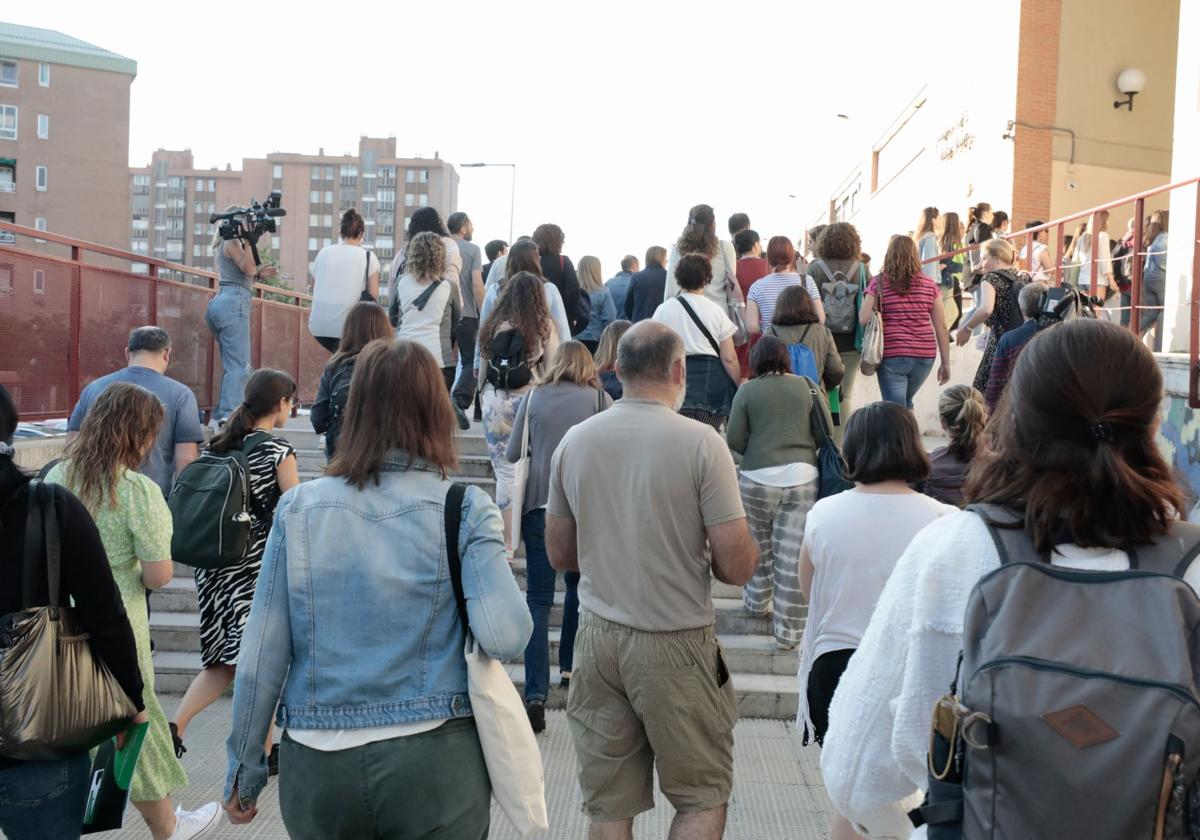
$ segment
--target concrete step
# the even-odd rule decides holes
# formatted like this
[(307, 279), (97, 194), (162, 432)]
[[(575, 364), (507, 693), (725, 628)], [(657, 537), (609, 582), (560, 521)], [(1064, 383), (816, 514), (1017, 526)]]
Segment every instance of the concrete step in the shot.
[[(454, 474), (469, 477), (482, 477), (489, 478), (493, 476), (493, 472), (490, 459), (486, 454), (473, 455), (460, 453), (458, 467)], [(324, 471), (327, 465), (324, 449), (297, 449), (298, 469), (303, 473), (319, 473)]]
[[(286, 439), (297, 451), (314, 452), (324, 453), (324, 436), (316, 433), (310, 428), (290, 426), (278, 431), (278, 435)], [(459, 455), (487, 456), (487, 449), (481, 426), (477, 425), (467, 432), (456, 431), (456, 441)]]
[[(711, 592), (713, 598), (741, 599), (742, 595), (742, 587), (726, 584), (713, 579)], [(528, 574), (524, 553), (524, 543), (518, 553), (512, 567), (514, 575), (522, 591), (526, 591)], [(560, 572), (556, 577), (556, 592), (565, 592), (565, 576)]]
[(198, 612), (199, 608), (198, 604), (196, 583), (189, 567), (179, 564), (176, 568), (176, 574), (168, 584), (152, 593), (150, 597), (151, 614), (162, 612), (181, 613)]

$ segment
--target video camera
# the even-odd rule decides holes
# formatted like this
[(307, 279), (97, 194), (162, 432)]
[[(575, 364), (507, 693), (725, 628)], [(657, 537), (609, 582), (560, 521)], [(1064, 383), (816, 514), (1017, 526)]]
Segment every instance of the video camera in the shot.
[(281, 207), (282, 191), (273, 189), (265, 201), (260, 204), (252, 197), (250, 207), (239, 207), (225, 213), (210, 215), (210, 225), (219, 223), (218, 234), (222, 240), (240, 239), (250, 244), (256, 265), (261, 264), (256, 244), (264, 233), (273, 233), (277, 230), (275, 219), (286, 215), (286, 210)]

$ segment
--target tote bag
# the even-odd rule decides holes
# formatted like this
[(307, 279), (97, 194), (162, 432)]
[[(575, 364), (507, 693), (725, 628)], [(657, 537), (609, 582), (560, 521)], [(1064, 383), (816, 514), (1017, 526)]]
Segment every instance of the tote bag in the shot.
[(879, 276), (879, 292), (875, 309), (864, 330), (861, 351), (860, 370), (864, 375), (873, 376), (883, 359), (884, 346), (883, 318), (882, 313), (884, 292), (882, 275)]
[(462, 582), (461, 560), (458, 545), (462, 504), (466, 490), (465, 484), (452, 484), (447, 494), (445, 506), (446, 544), (452, 583), (466, 639), (464, 653), (470, 702), (495, 801), (517, 832), (524, 838), (549, 828), (544, 789), (544, 772), (539, 749), (521, 698), (503, 666), (484, 651), (471, 634)]
[(510, 499), (511, 547), (515, 550), (520, 546), (522, 535), (522, 522), (524, 495), (528, 479), (530, 460), (529, 438), (530, 434), (530, 415), (531, 403), (536, 387), (525, 396), (525, 412), (521, 440), (521, 455), (519, 460), (513, 467), (513, 479)]

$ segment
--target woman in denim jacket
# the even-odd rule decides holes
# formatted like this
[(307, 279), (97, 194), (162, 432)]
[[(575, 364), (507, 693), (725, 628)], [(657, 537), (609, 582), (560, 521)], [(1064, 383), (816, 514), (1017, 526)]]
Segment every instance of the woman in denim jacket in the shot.
[[(484, 838), (489, 828), (490, 785), (467, 693), (464, 636), (449, 573), (444, 534), (447, 471), (455, 465), (454, 417), (439, 366), (427, 349), (413, 342), (376, 340), (357, 359), (341, 442), (327, 476), (289, 491), (278, 504), (244, 638), (235, 694), (224, 805), (233, 823), (249, 822), (268, 776), (262, 745), (273, 711), (283, 730), (279, 800), (285, 827), (292, 838), (430, 837)], [(495, 658), (516, 658), (533, 630), (529, 611), (505, 560), (500, 514), (494, 502), (473, 486), (466, 491), (458, 540), (470, 628), (482, 648)]]

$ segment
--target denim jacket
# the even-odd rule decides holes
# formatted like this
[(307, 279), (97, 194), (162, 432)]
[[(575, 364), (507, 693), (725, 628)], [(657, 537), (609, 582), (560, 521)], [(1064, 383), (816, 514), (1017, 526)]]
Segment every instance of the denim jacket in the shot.
[[(229, 761), (225, 800), (236, 786), (242, 803), (254, 801), (268, 781), (263, 744), (278, 701), (278, 726), (302, 729), (360, 729), (471, 715), (463, 650), (464, 635), (449, 574), (444, 533), (444, 503), (449, 484), (434, 467), (396, 451), (385, 461), (379, 484), (359, 490), (339, 477), (325, 477), (296, 487), (284, 495), (277, 506), (242, 643), (233, 704), (233, 728), (226, 745)], [(470, 629), (484, 651), (496, 658), (513, 658), (522, 652), (532, 631), (532, 618), (505, 559), (501, 520), (496, 504), (477, 487), (469, 487), (464, 501), (459, 543)]]

